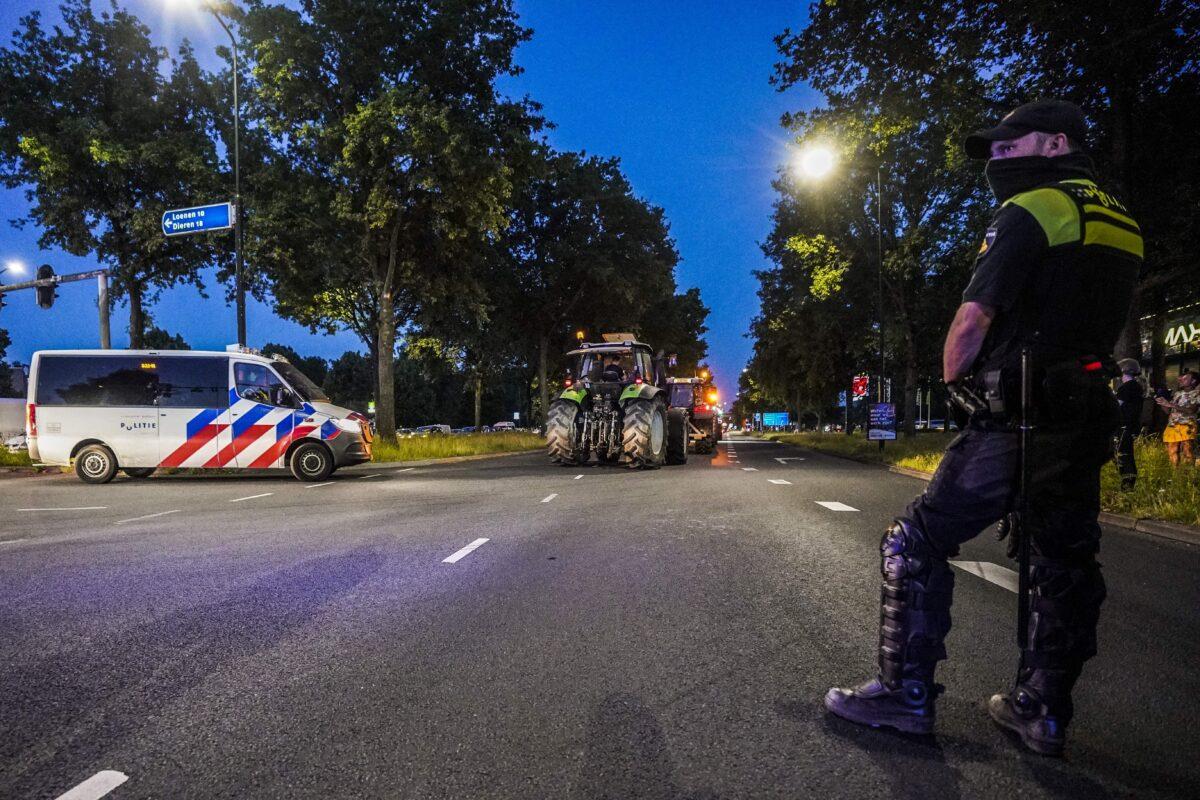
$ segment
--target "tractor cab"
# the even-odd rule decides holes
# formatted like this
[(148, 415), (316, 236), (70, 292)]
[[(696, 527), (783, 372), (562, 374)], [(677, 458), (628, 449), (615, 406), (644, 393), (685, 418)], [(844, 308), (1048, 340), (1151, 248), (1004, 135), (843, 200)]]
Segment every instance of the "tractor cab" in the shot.
[(601, 343), (583, 343), (576, 349), (567, 354), (572, 364), (565, 382), (568, 389), (577, 384), (594, 392), (607, 394), (615, 391), (619, 395), (624, 388), (632, 384), (656, 384), (657, 380), (651, 347), (636, 341), (632, 334), (605, 334)]

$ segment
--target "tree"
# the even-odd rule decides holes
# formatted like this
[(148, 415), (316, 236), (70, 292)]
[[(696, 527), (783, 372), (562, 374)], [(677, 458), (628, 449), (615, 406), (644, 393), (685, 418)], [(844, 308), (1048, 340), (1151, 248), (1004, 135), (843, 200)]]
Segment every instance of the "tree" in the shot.
[(17, 224), (33, 223), (43, 229), (39, 240), (42, 247), (57, 246), (75, 255), (92, 255), (111, 269), (113, 297), (129, 301), (131, 347), (142, 347), (147, 318), (144, 306), (161, 290), (179, 283), (201, 284), (197, 271), (212, 258), (210, 246), (199, 236), (164, 238), (160, 228), (161, 213), (168, 208), (217, 197), (218, 158), (210, 132), (211, 116), (207, 84), (188, 44), (184, 42), (166, 77), (162, 68), (167, 52), (151, 44), (148, 29), (127, 11), (116, 7), (96, 17), (86, 0), (68, 0), (61, 7), (63, 23), (47, 33), (37, 12), (24, 17), (11, 45), (0, 54), (0, 178), (8, 188), (24, 187), (32, 207)]
[[(1115, 180), (1145, 232), (1148, 263), (1117, 354), (1140, 356), (1139, 316), (1147, 310), (1157, 314), (1196, 295), (1188, 232), (1195, 226), (1200, 150), (1178, 145), (1189, 140), (1200, 118), (1200, 8), (1187, 0), (1164, 0), (1079, 7), (1014, 0), (948, 0), (934, 4), (909, 4), (888, 0), (814, 5), (805, 29), (783, 32), (776, 40), (783, 58), (773, 79), (781, 90), (804, 81), (825, 95), (825, 107), (809, 114), (786, 115), (784, 121), (804, 140), (832, 132), (860, 131), (874, 158), (854, 159), (855, 169), (868, 174), (875, 163), (883, 164), (883, 228), (890, 351), (898, 349), (906, 365), (906, 410), (912, 407), (913, 367), (936, 369), (935, 353), (919, 344), (943, 339), (943, 307), (954, 302), (992, 202), (976, 172), (965, 170), (959, 146), (965, 132), (991, 123), (1020, 102), (1054, 95), (1079, 102), (1094, 122), (1092, 148), (1102, 175)], [(861, 235), (873, 232), (868, 212), (857, 227)], [(849, 220), (837, 224), (845, 232), (853, 230)]]
[[(384, 438), (395, 434), (394, 364), (397, 332), (435, 305), (448, 304), (479, 312), (482, 308), (475, 272), (488, 236), (502, 227), (510, 186), (506, 153), (522, 145), (539, 124), (527, 103), (502, 101), (493, 86), (497, 76), (517, 73), (511, 54), (530, 33), (518, 25), (508, 0), (460, 0), (438, 3), (365, 0), (350, 7), (332, 0), (302, 0), (299, 10), (253, 2), (241, 28), (252, 58), (256, 108), (278, 148), (263, 185), (286, 190), (256, 199), (252, 251), (270, 276), (280, 313), (318, 329), (346, 328), (358, 334), (377, 361), (378, 430)], [(306, 231), (296, 236), (296, 219), (305, 220)]]
[(375, 364), (374, 360), (358, 352), (348, 351), (331, 362), (322, 385), (323, 389), (335, 404), (365, 411), (369, 400), (375, 395)]
[(150, 350), (187, 350), (191, 349), (180, 334), (173, 335), (163, 329), (152, 325), (145, 333), (143, 337), (142, 348)]

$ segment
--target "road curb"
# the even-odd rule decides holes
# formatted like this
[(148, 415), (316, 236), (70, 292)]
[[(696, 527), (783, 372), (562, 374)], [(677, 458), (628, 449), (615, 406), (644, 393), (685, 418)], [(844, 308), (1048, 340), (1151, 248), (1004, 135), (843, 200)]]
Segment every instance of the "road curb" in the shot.
[[(1148, 518), (1140, 518), (1111, 512), (1101, 511), (1098, 520), (1103, 525), (1152, 536), (1200, 546), (1200, 526), (1196, 526)], [(890, 472), (914, 478), (928, 482), (934, 473), (886, 464), (838, 453), (803, 447), (799, 449), (810, 449), (815, 452), (858, 463), (886, 468)]]
[(427, 466), (513, 456), (526, 455), (539, 452), (539, 449), (524, 450), (448, 457), (437, 459), (430, 459), (407, 461), (377, 462), (368, 462), (343, 469), (342, 472), (351, 471), (368, 471), (378, 468), (409, 467)]

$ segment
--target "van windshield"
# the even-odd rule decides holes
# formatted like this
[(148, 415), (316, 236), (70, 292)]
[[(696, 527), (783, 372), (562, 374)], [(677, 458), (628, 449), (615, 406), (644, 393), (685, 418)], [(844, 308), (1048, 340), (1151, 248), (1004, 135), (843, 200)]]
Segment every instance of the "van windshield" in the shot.
[(272, 365), (294, 390), (299, 393), (302, 399), (308, 402), (322, 402), (327, 403), (331, 402), (330, 398), (312, 381), (299, 370), (289, 363), (281, 361), (273, 361)]

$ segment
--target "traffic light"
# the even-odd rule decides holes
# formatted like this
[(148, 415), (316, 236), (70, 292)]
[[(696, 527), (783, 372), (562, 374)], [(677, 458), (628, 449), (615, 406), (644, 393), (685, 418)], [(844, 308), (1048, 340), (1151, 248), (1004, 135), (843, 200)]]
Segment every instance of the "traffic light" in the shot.
[[(37, 304), (44, 309), (49, 309), (53, 304), (57, 296), (57, 290), (55, 286), (39, 286), (35, 288)], [(55, 274), (53, 267), (47, 264), (43, 264), (38, 268), (36, 277), (38, 281), (53, 278)]]

